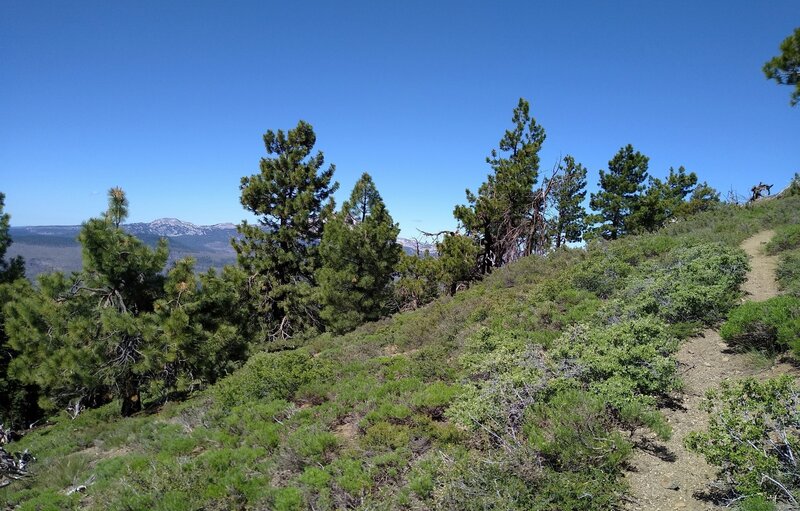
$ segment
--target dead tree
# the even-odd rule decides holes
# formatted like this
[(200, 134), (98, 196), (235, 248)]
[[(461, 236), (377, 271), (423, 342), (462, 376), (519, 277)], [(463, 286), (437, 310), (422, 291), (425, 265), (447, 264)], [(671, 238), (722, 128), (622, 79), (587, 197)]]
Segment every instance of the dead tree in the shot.
[(752, 195), (749, 202), (754, 202), (763, 196), (762, 194), (765, 190), (768, 197), (771, 193), (771, 189), (773, 185), (769, 185), (762, 183), (764, 182), (759, 182), (759, 184), (751, 188)]

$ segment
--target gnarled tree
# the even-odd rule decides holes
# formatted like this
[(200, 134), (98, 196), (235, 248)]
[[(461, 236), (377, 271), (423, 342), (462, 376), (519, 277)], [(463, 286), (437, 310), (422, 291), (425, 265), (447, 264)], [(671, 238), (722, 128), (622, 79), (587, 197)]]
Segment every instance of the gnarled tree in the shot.
[(480, 273), (488, 273), (495, 267), (499, 267), (521, 256), (530, 254), (540, 248), (543, 228), (544, 192), (536, 189), (539, 173), (539, 152), (545, 139), (545, 131), (530, 115), (530, 104), (521, 97), (513, 113), (512, 128), (506, 131), (498, 146), (486, 160), (493, 170), (475, 194), (466, 190), (468, 204), (456, 206), (454, 216), (464, 228), (468, 236), (474, 239), (481, 249), (478, 267)]

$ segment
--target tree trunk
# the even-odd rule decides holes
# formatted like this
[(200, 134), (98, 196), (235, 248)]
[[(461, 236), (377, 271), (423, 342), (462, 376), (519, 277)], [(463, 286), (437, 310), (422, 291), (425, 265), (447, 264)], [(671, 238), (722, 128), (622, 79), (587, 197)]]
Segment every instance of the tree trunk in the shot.
[(124, 418), (130, 416), (140, 411), (142, 407), (141, 403), (139, 387), (138, 383), (133, 375), (131, 375), (126, 378), (122, 384), (122, 388), (121, 401), (122, 401), (121, 414)]

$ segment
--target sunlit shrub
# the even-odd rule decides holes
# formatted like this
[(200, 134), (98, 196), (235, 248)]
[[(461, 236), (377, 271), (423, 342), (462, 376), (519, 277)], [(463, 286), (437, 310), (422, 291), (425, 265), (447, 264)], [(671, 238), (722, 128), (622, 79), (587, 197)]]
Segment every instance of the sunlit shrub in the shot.
[(778, 267), (776, 271), (776, 275), (780, 288), (787, 293), (800, 298), (800, 249), (783, 253), (779, 261)]
[(721, 318), (734, 302), (739, 293), (739, 287), (745, 279), (748, 268), (747, 258), (742, 251), (719, 244), (706, 244), (697, 246), (675, 250), (671, 257), (672, 261), (665, 267), (653, 267), (640, 279), (631, 283), (622, 295), (627, 308), (642, 314), (654, 314), (672, 323), (691, 321), (700, 321), (711, 324)]
[(800, 298), (789, 296), (778, 296), (762, 302), (747, 302), (732, 310), (727, 320), (720, 329), (721, 336), (733, 346), (739, 350), (758, 349), (773, 353), (777, 353), (791, 348), (800, 355)]
[(719, 467), (721, 480), (729, 485), (736, 496), (744, 497), (769, 496), (785, 501), (795, 501), (800, 498), (800, 473), (797, 469), (797, 458), (800, 454), (800, 389), (789, 375), (761, 382), (751, 378), (734, 383), (723, 382), (719, 390), (708, 391), (704, 407), (711, 415), (707, 431), (691, 433), (687, 440), (687, 447), (705, 456), (708, 462)]
[(800, 224), (793, 224), (778, 229), (776, 233), (773, 237), (767, 244), (765, 248), (768, 254), (775, 254), (800, 247)]
[(611, 470), (615, 470), (619, 465), (631, 453), (631, 446), (613, 427), (612, 417), (608, 412), (604, 400), (595, 395), (579, 390), (566, 390), (558, 393), (545, 402), (535, 405), (526, 416), (525, 432), (531, 445), (547, 459), (552, 467), (561, 470), (581, 470), (588, 466)]
[(579, 265), (573, 275), (573, 282), (577, 288), (586, 290), (594, 293), (601, 298), (607, 298), (616, 290), (624, 287), (624, 280), (632, 271), (631, 265), (611, 255), (602, 256), (598, 254), (592, 254), (589, 260)]
[(275, 353), (260, 353), (250, 358), (243, 368), (219, 383), (214, 390), (220, 404), (230, 406), (255, 400), (289, 399), (302, 386), (321, 376), (321, 371), (309, 353), (302, 349), (298, 350)]

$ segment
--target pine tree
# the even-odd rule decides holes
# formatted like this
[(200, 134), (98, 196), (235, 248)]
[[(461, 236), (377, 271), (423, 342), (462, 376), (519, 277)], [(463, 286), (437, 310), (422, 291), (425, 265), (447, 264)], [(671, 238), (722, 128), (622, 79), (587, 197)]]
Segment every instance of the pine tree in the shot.
[(649, 158), (634, 149), (632, 145), (629, 144), (619, 150), (617, 154), (609, 161), (608, 172), (600, 170), (599, 192), (590, 196), (590, 207), (598, 213), (590, 217), (590, 221), (601, 224), (594, 228), (594, 232), (607, 239), (615, 239), (628, 232), (628, 225), (630, 215), (637, 210), (642, 192), (645, 188), (644, 182), (648, 176), (648, 166)]
[(8, 339), (5, 330), (4, 306), (14, 297), (26, 292), (30, 287), (24, 277), (25, 273), (24, 262), (20, 256), (7, 260), (5, 256), (12, 240), (9, 234), (10, 222), (10, 215), (4, 212), (5, 195), (0, 192), (0, 423), (7, 428), (15, 428), (29, 424), (39, 418), (41, 413), (36, 404), (39, 389), (32, 385), (25, 385), (9, 377), (7, 373), (10, 361), (15, 357), (16, 353), (7, 343)]
[(129, 204), (124, 192), (120, 187), (112, 187), (109, 192), (109, 200), (108, 209), (106, 213), (106, 220), (112, 224), (113, 226), (118, 228), (122, 222), (128, 215), (128, 208)]
[(176, 262), (167, 274), (163, 296), (154, 303), (154, 318), (157, 328), (152, 330), (147, 342), (158, 349), (156, 356), (150, 362), (150, 371), (147, 375), (151, 395), (167, 397), (172, 391), (185, 392), (213, 382), (236, 369), (247, 356), (247, 344), (239, 333), (234, 316), (238, 299), (237, 282), (240, 278), (235, 267), (226, 266), (220, 275), (213, 269), (202, 275), (194, 274), (194, 259), (186, 258)]
[(587, 170), (584, 166), (576, 162), (572, 156), (567, 155), (559, 166), (559, 173), (550, 181), (551, 195), (556, 217), (552, 223), (554, 244), (556, 248), (567, 242), (577, 242), (581, 240), (585, 226), (586, 211), (582, 204), (586, 196)]
[(678, 216), (682, 217), (686, 217), (694, 214), (712, 209), (721, 202), (720, 197), (720, 193), (706, 182), (697, 185), (693, 191), (688, 201), (686, 201), (678, 211)]
[(24, 261), (21, 256), (17, 256), (9, 260), (6, 260), (6, 253), (12, 242), (9, 232), (10, 226), (10, 214), (4, 213), (5, 199), (5, 195), (0, 191), (0, 284), (12, 282), (16, 280), (24, 277)]
[(83, 270), (67, 278), (62, 273), (40, 276), (39, 289), (14, 300), (7, 309), (7, 322), (10, 344), (20, 355), (11, 362), (10, 372), (24, 382), (38, 384), (46, 394), (44, 401), (46, 409), (58, 407), (73, 399), (80, 399), (89, 404), (101, 403), (109, 393), (120, 399), (123, 415), (127, 416), (141, 409), (140, 389), (148, 373), (161, 364), (162, 348), (147, 341), (154, 338), (158, 326), (152, 314), (155, 300), (163, 293), (164, 278), (162, 274), (168, 255), (166, 241), (162, 239), (154, 250), (118, 227), (125, 217), (115, 213), (115, 207), (124, 197), (119, 189), (109, 191), (109, 209), (103, 218), (91, 219), (83, 225), (79, 237), (82, 248)]
[(673, 168), (669, 168), (669, 174), (666, 181), (650, 176), (648, 188), (632, 213), (627, 223), (627, 227), (630, 231), (647, 232), (652, 232), (662, 227), (671, 219), (680, 215), (685, 206), (685, 199), (695, 188), (697, 181), (697, 175), (693, 172), (687, 174), (685, 169), (682, 165), (677, 172)]
[(763, 70), (767, 78), (774, 80), (779, 84), (794, 86), (794, 90), (791, 94), (790, 104), (795, 107), (800, 101), (800, 27), (794, 30), (793, 34), (787, 37), (780, 45), (781, 54), (773, 58), (763, 66)]
[(393, 221), (370, 175), (365, 172), (356, 184), (348, 201), (343, 204), (342, 208), (326, 225), (319, 249), (322, 265), (317, 272), (320, 299), (322, 306), (321, 316), (330, 330), (340, 333), (350, 330), (364, 322), (375, 320), (387, 313), (391, 289), (390, 284), (403, 249), (397, 243), (399, 228)]
[(506, 131), (499, 144), (499, 150), (493, 150), (487, 161), (493, 171), (479, 189), (477, 196), (467, 189), (466, 193), (468, 205), (458, 205), (454, 211), (454, 216), (466, 230), (467, 235), (476, 239), (481, 248), (479, 267), (480, 273), (489, 273), (493, 267), (499, 267), (519, 256), (529, 254), (536, 250), (540, 239), (540, 233), (536, 231), (536, 226), (542, 226), (541, 216), (544, 205), (540, 195), (534, 188), (538, 181), (539, 167), (539, 151), (545, 139), (545, 131), (530, 115), (529, 103), (521, 97), (512, 117), (513, 128)]
[(308, 122), (301, 121), (287, 133), (268, 131), (263, 138), (268, 157), (260, 159), (260, 173), (241, 179), (241, 204), (259, 218), (259, 225), (252, 225), (245, 221), (237, 227), (243, 238), (233, 241), (239, 265), (247, 275), (243, 292), (248, 310), (248, 316), (243, 326), (253, 338), (263, 341), (286, 341), (318, 325), (318, 311), (312, 300), (315, 272), (319, 266), (317, 250), (323, 231), (323, 224), (335, 208), (331, 196), (339, 185), (331, 182), (335, 167), (331, 165), (323, 171), (324, 158), (321, 152), (311, 155), (317, 138)]
[(58, 272), (40, 276), (36, 290), (25, 282), (5, 309), (9, 344), (17, 354), (9, 366), (9, 373), (22, 383), (38, 385), (42, 392), (40, 403), (45, 410), (52, 411), (79, 400), (82, 406), (96, 406), (115, 398), (119, 399), (123, 417), (141, 410), (143, 393), (152, 398), (163, 398), (175, 391), (186, 391), (211, 382), (234, 369), (245, 356), (247, 347), (234, 323), (237, 286), (243, 279), (234, 268), (226, 269), (220, 277), (213, 271), (199, 277), (194, 274), (192, 259), (179, 260), (165, 277), (164, 271), (168, 256), (166, 240), (162, 238), (153, 249), (120, 228), (126, 214), (124, 191), (116, 188), (109, 191), (109, 208), (102, 216), (85, 222), (79, 235), (83, 259), (83, 271), (67, 276)]
[(437, 246), (441, 271), (441, 279), (449, 294), (453, 295), (460, 289), (468, 286), (470, 282), (478, 278), (476, 261), (480, 256), (480, 248), (471, 237), (448, 232)]
[[(401, 312), (415, 310), (431, 302), (439, 296), (439, 287), (441, 276), (441, 261), (438, 257), (434, 257), (426, 250), (423, 254), (409, 255), (402, 252), (397, 268), (397, 279), (393, 282), (394, 310)], [(474, 258), (470, 263), (470, 269), (475, 268)]]

